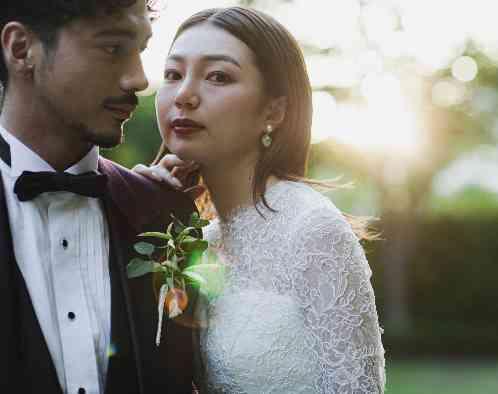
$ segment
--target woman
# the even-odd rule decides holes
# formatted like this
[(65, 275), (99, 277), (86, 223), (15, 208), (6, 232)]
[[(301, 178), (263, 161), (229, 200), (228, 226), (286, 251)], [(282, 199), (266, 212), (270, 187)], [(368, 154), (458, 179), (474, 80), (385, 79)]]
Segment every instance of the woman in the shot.
[[(208, 10), (196, 14), (183, 23), (176, 34), (165, 66), (164, 83), (157, 95), (156, 106), (161, 133), (167, 149), (185, 162), (195, 162), (208, 189), (217, 218), (208, 226), (205, 236), (218, 250), (228, 269), (227, 283), (222, 295), (209, 303), (205, 311), (209, 325), (200, 336), (201, 359), (199, 370), (204, 393), (382, 393), (384, 389), (384, 356), (373, 291), (369, 281), (371, 273), (363, 251), (347, 220), (330, 201), (312, 188), (304, 178), (310, 144), (311, 108), (311, 89), (302, 54), (296, 42), (285, 28), (268, 15), (249, 9), (234, 7)], [(155, 177), (162, 172), (171, 184), (171, 176), (162, 168), (172, 162), (169, 156), (158, 165), (142, 172)]]

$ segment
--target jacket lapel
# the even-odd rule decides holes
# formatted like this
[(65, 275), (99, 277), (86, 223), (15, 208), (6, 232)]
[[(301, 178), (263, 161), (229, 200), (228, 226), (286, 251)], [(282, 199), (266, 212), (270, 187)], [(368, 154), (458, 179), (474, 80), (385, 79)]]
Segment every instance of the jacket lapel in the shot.
[(1, 376), (0, 386), (3, 392), (11, 386), (17, 379), (16, 373), (19, 366), (19, 360), (17, 348), (18, 338), (17, 340), (15, 324), (17, 317), (15, 313), (16, 307), (16, 300), (11, 268), (15, 263), (14, 259), (11, 235), (4, 192), (3, 185), (0, 172), (0, 293), (1, 301), (3, 306), (4, 324), (0, 325), (0, 348), (7, 350), (0, 352), (0, 367), (3, 372)]
[(122, 184), (123, 180), (119, 178), (111, 166), (100, 166), (100, 171), (108, 176), (109, 192), (103, 200), (105, 213), (109, 229), (109, 254), (111, 282), (111, 347), (106, 384), (106, 393), (129, 392), (143, 393), (142, 375), (139, 348), (135, 332), (132, 305), (130, 299), (129, 288), (127, 284), (126, 267), (130, 237), (134, 234), (134, 230), (127, 221), (124, 213), (124, 209), (117, 204), (115, 200), (121, 201), (115, 196), (121, 196), (126, 185)]
[[(112, 341), (129, 346), (125, 368), (120, 369), (119, 357), (113, 356), (110, 360), (108, 376), (107, 393), (116, 392), (131, 392), (128, 386), (120, 385), (119, 381), (133, 376), (138, 385), (136, 392), (147, 393), (191, 393), (192, 369), (192, 333), (191, 329), (173, 323), (165, 318), (163, 322), (163, 332), (168, 332), (158, 348), (154, 343), (157, 323), (157, 301), (154, 296), (152, 278), (148, 276), (129, 280), (126, 275), (126, 266), (133, 254), (133, 243), (137, 241), (137, 234), (147, 231), (163, 231), (171, 219), (172, 212), (182, 220), (186, 221), (194, 208), (193, 202), (179, 192), (160, 186), (105, 159), (99, 158), (99, 170), (108, 176), (108, 194), (105, 198), (106, 213), (110, 230), (112, 311), (111, 323)], [(110, 387), (123, 387), (123, 391), (111, 391)], [(118, 347), (116, 355), (120, 355)]]

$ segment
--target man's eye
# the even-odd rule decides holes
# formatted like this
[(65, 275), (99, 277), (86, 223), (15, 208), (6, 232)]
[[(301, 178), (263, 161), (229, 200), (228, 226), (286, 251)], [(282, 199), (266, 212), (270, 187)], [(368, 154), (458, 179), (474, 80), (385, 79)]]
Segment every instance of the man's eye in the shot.
[(232, 82), (232, 78), (224, 72), (217, 71), (209, 74), (207, 78), (210, 81), (217, 83), (228, 83)]
[(120, 45), (109, 45), (104, 47), (104, 51), (105, 51), (109, 54), (113, 55), (117, 55), (121, 53), (123, 51), (123, 47)]
[(172, 70), (166, 70), (164, 74), (164, 79), (170, 81), (178, 80), (181, 79), (181, 76), (179, 72)]

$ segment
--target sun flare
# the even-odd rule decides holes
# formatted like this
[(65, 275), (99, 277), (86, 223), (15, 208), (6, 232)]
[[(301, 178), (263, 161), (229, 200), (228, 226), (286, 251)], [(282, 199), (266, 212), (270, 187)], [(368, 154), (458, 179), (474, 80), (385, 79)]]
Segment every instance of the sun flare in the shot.
[[(273, 2), (255, 1), (254, 6), (272, 15), (287, 27), (303, 46), (314, 92), (313, 142), (317, 143), (330, 138), (366, 151), (389, 153), (396, 155), (417, 155), (424, 141), (417, 108), (419, 99), (403, 90), (404, 78), (392, 73), (393, 63), (402, 59), (411, 59), (414, 66), (413, 74), (420, 79), (432, 76), (444, 69), (450, 70), (452, 77), (435, 81), (432, 92), (432, 104), (445, 107), (457, 105), (467, 98), (467, 84), (476, 78), (478, 72), (475, 60), (464, 54), (465, 44), (470, 39), (493, 60), (498, 63), (498, 28), (493, 17), (492, 3), (486, 0), (462, 1), (443, 0), (436, 2), (429, 0), (410, 1), (398, 0), (330, 0), (326, 8), (310, 7), (307, 1)], [(145, 69), (151, 83), (145, 94), (153, 94), (161, 84), (164, 61), (175, 31), (182, 21), (195, 12), (205, 8), (239, 5), (237, 0), (207, 0), (202, 2), (191, 0), (169, 0), (162, 16), (154, 25), (154, 36), (143, 56)], [(351, 101), (329, 95), (330, 88), (349, 90), (353, 95)], [(319, 53), (307, 53), (308, 46), (319, 49)], [(312, 27), (304, 21), (313, 21)]]

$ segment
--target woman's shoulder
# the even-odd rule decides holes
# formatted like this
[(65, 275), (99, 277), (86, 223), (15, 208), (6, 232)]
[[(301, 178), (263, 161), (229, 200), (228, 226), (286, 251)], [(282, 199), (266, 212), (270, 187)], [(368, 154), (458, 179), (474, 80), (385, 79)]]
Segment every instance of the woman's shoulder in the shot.
[(330, 199), (312, 186), (302, 182), (286, 182), (284, 197), (286, 201), (282, 206), (287, 217), (287, 224), (286, 229), (288, 236), (291, 245), (297, 245), (303, 242), (308, 243), (313, 239), (323, 241), (323, 246), (338, 242), (356, 246), (359, 240), (354, 232), (350, 223), (346, 217), (336, 206)]
[(283, 181), (283, 190), (282, 197), (284, 209), (295, 212), (295, 220), (301, 220), (308, 218), (318, 218), (325, 217), (329, 220), (334, 219), (340, 220), (346, 222), (345, 217), (332, 201), (313, 186), (303, 182)]
[(362, 280), (371, 276), (371, 271), (366, 258), (365, 252), (347, 217), (325, 196), (310, 186), (305, 184), (292, 186), (298, 190), (296, 201), (303, 205), (302, 210), (289, 227), (288, 247), (295, 259), (293, 267), (301, 271), (314, 267), (326, 267), (334, 272), (355, 273), (361, 276)]

